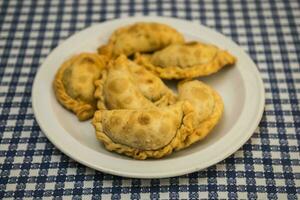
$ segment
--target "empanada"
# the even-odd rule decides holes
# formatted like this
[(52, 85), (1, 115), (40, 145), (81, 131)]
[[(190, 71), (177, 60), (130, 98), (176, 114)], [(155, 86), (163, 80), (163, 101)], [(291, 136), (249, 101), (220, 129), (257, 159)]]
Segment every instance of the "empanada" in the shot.
[(95, 88), (94, 83), (100, 76), (102, 71), (106, 64), (106, 58), (97, 54), (93, 53), (82, 53), (72, 57), (63, 63), (56, 74), (53, 86), (57, 100), (66, 108), (70, 110), (76, 114), (79, 120), (86, 120), (92, 117), (96, 109), (96, 101), (94, 97)]
[(192, 81), (183, 81), (178, 84), (179, 100), (182, 101), (184, 100), (190, 102), (193, 107), (195, 114), (193, 122), (193, 130), (192, 134), (188, 135), (185, 140), (176, 147), (176, 151), (180, 149), (185, 148), (198, 141), (206, 137), (216, 125), (220, 119), (222, 115), (224, 106), (221, 98), (216, 91), (209, 86), (197, 80)]
[(171, 27), (164, 24), (157, 23), (153, 22), (139, 22), (134, 24), (123, 27), (116, 30), (111, 36), (107, 45), (104, 45), (98, 48), (98, 53), (103, 54), (109, 57), (113, 57), (114, 58), (122, 54), (128, 56), (132, 55), (137, 52), (152, 52), (163, 48), (171, 44), (176, 43), (183, 43), (184, 39), (181, 34)]
[(107, 69), (99, 80), (95, 82), (96, 88), (95, 96), (98, 100), (98, 109), (136, 109), (152, 107), (156, 105), (159, 106), (163, 106), (174, 103), (176, 99), (174, 94), (164, 84), (161, 80), (126, 58), (126, 56), (122, 55), (115, 60), (110, 63)]
[(139, 64), (144, 66), (158, 75), (162, 78), (167, 79), (176, 79), (191, 78), (201, 76), (205, 76), (209, 75), (218, 71), (222, 68), (226, 66), (234, 64), (236, 60), (234, 56), (233, 56), (228, 52), (220, 49), (215, 46), (198, 42), (189, 42), (184, 44), (173, 44), (163, 49), (152, 54), (141, 54), (137, 53), (135, 57), (135, 61)]
[(130, 156), (136, 159), (159, 158), (169, 154), (185, 140), (187, 136), (191, 133), (193, 112), (194, 112), (189, 102), (182, 101), (170, 106), (160, 108), (156, 107), (140, 110), (101, 110), (96, 112), (94, 116), (93, 123), (96, 130), (96, 135), (99, 140), (102, 141), (106, 149)]

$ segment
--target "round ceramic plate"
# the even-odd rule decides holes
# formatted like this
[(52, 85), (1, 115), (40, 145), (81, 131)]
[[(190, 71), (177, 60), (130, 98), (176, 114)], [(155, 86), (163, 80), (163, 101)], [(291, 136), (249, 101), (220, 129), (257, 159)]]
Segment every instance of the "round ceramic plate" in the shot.
[[(203, 169), (222, 161), (240, 148), (250, 137), (257, 127), (262, 115), (264, 107), (264, 89), (262, 80), (256, 66), (248, 55), (235, 43), (221, 34), (204, 26), (191, 22), (177, 19), (157, 17), (136, 17), (132, 18), (119, 19), (97, 24), (83, 30), (70, 37), (51, 52), (40, 67), (35, 79), (32, 94), (33, 110), (40, 127), (51, 142), (64, 153), (82, 164), (103, 172), (121, 176), (141, 178), (157, 178), (181, 175)], [(205, 140), (197, 143), (184, 150), (175, 153), (162, 159), (141, 161), (107, 151), (101, 143), (97, 141), (91, 121), (79, 122), (74, 114), (66, 110), (56, 101), (52, 87), (52, 82), (56, 72), (64, 60), (77, 53), (85, 51), (95, 52), (98, 46), (107, 42), (108, 38), (114, 30), (127, 24), (131, 24), (138, 21), (154, 21), (167, 24), (175, 28), (185, 36), (186, 40), (196, 40), (210, 43), (227, 50), (237, 57), (237, 64), (233, 67), (227, 67), (214, 75), (200, 79), (215, 88), (223, 98), (225, 109), (221, 121)]]

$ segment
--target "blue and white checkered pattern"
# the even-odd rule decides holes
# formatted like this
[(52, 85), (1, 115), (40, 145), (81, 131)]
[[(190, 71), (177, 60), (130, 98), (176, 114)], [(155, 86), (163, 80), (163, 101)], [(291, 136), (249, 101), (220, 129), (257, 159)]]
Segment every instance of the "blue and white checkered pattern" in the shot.
[[(247, 1), (237, 0), (191, 1), (160, 0), (152, 1), (124, 0), (104, 1), (64, 1), (56, 0), (50, 1), (2, 0), (0, 4), (0, 160), (0, 199), (46, 198), (105, 199), (150, 199), (210, 199), (300, 199), (300, 111), (300, 3), (296, 0), (265, 0)], [(169, 16), (196, 21), (219, 31), (235, 41), (249, 53), (258, 66), (264, 81), (266, 92), (266, 105), (262, 120), (251, 139), (233, 155), (220, 163), (205, 170), (175, 178), (146, 180), (140, 179), (131, 179), (114, 176), (95, 171), (79, 164), (63, 154), (52, 145), (41, 131), (34, 117), (31, 105), (31, 90), (34, 77), (39, 66), (51, 50), (73, 33), (93, 24), (107, 20), (134, 15), (156, 15)]]

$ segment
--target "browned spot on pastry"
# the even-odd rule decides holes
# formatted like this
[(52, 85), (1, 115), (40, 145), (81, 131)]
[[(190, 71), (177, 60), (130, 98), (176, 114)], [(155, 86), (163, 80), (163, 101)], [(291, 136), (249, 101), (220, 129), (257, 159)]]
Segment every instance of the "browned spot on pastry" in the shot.
[(186, 45), (191, 46), (199, 45), (198, 44), (198, 42), (194, 41), (186, 43)]
[(108, 88), (112, 91), (117, 93), (121, 93), (125, 91), (127, 89), (128, 85), (128, 84), (127, 80), (123, 79), (116, 79), (112, 81), (111, 81), (108, 86)]
[(146, 125), (150, 123), (151, 119), (148, 115), (142, 114), (140, 116), (139, 114), (138, 121), (141, 125)]
[(151, 37), (149, 34), (145, 34), (145, 38), (148, 39)]
[(125, 108), (125, 105), (122, 103), (124, 102), (118, 101), (117, 101), (115, 106), (114, 104), (114, 108), (116, 105), (116, 107), (121, 109)]
[(94, 63), (93, 59), (92, 59), (88, 57), (87, 57), (83, 59), (82, 59), (80, 64), (94, 64)]
[(153, 80), (152, 79), (148, 79), (147, 78), (146, 83), (153, 83)]

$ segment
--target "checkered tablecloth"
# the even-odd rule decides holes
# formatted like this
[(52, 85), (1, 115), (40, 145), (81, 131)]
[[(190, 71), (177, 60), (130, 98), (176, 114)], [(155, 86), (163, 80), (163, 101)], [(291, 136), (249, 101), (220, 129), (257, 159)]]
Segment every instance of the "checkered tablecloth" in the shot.
[[(107, 1), (70, 1), (56, 0), (51, 1), (1, 0), (0, 5), (0, 147), (0, 199), (46, 198), (65, 199), (118, 199), (122, 198), (127, 199), (216, 199), (300, 199), (300, 104), (300, 3), (296, 0), (282, 1), (268, 0), (244, 1), (240, 0), (226, 1), (191, 1), (160, 0), (152, 1), (122, 0)], [(264, 81), (266, 93), (266, 104), (263, 118), (251, 139), (233, 155), (220, 163), (205, 170), (173, 178), (147, 180), (123, 178), (99, 172), (79, 164), (62, 153), (51, 144), (40, 129), (35, 119), (31, 105), (31, 91), (34, 78), (38, 68), (52, 49), (69, 36), (84, 28), (106, 20), (135, 15), (149, 15), (170, 16), (195, 21), (219, 31), (238, 43), (244, 50), (248, 52), (259, 68)]]

